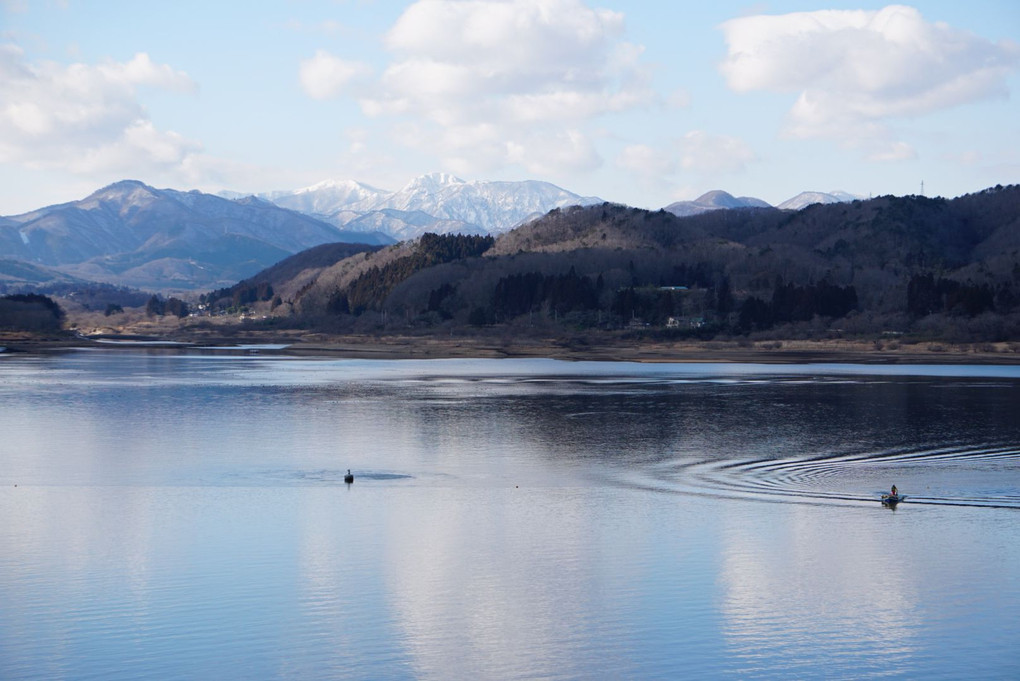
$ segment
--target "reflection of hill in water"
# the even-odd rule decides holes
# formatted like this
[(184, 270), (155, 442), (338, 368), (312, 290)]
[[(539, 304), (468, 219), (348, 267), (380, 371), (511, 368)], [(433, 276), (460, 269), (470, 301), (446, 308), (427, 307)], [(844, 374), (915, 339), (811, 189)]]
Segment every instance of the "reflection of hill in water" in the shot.
[(1020, 424), (1009, 381), (899, 376), (692, 376), (627, 377), (462, 377), (422, 378), (400, 384), (406, 394), (414, 394), (414, 410), (426, 423), (443, 423), (460, 434), (484, 427), (478, 437), (500, 433), (520, 451), (536, 453), (556, 468), (599, 485), (620, 485), (668, 492), (782, 502), (837, 503), (875, 502), (895, 482), (910, 503), (1020, 508)]

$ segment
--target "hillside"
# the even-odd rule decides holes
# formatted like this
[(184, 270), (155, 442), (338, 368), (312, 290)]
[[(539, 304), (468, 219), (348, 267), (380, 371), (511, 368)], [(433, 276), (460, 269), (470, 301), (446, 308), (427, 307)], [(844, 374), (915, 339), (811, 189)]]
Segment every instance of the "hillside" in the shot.
[[(195, 191), (158, 190), (136, 181), (121, 181), (98, 191), (83, 200), (48, 207), (0, 221), (0, 252), (7, 258), (54, 270), (66, 276), (93, 281), (155, 289), (199, 289), (236, 282), (294, 253), (319, 244), (342, 241), (379, 243), (379, 235), (345, 232), (314, 218), (250, 197), (233, 201)], [(27, 272), (26, 283), (34, 283), (38, 276)]]
[(314, 247), (289, 257), (249, 278), (229, 287), (203, 294), (200, 301), (215, 307), (232, 307), (259, 301), (275, 301), (274, 308), (285, 299), (290, 300), (299, 296), (301, 291), (316, 281), (324, 270), (355, 255), (371, 253), (381, 247), (365, 244), (331, 243)]
[[(811, 337), (837, 333), (879, 334), (889, 332), (1020, 340), (1020, 187), (998, 187), (954, 200), (887, 196), (865, 201), (813, 205), (796, 213), (767, 207), (720, 210), (682, 218), (665, 211), (647, 211), (611, 204), (560, 209), (499, 237), (481, 253), (461, 236), (431, 237), (340, 261), (293, 290), (292, 309), (307, 321), (339, 327), (371, 326), (374, 320), (396, 317), (419, 329), (447, 325), (510, 325), (551, 321), (578, 329), (647, 328), (702, 335), (783, 333)], [(423, 257), (423, 249), (460, 255), (435, 259)]]

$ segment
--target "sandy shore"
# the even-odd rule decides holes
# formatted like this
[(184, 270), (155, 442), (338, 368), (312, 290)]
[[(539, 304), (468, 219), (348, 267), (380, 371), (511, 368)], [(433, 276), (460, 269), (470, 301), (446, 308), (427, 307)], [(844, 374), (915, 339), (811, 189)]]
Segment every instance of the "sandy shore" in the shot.
[[(386, 336), (335, 336), (288, 331), (220, 336), (201, 334), (157, 336), (59, 336), (41, 337), (0, 335), (0, 345), (8, 352), (46, 352), (79, 347), (114, 349), (140, 346), (133, 344), (163, 341), (180, 345), (143, 345), (152, 350), (178, 351), (182, 348), (235, 348), (239, 351), (343, 358), (404, 359), (541, 357), (575, 361), (694, 362), (839, 363), (1020, 364), (1020, 343), (974, 344), (922, 343), (835, 340), (813, 341), (792, 340), (759, 342), (734, 341), (679, 342), (612, 337), (565, 338), (449, 337), (392, 335)], [(253, 348), (244, 346), (285, 345), (283, 349)]]

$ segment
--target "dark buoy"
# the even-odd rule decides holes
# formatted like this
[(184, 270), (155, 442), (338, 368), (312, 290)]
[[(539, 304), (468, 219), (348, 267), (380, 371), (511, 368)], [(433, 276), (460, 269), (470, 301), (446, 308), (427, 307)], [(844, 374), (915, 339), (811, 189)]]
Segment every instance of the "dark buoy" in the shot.
[(347, 472), (347, 473), (344, 477), (344, 482), (349, 484), (354, 482), (354, 477), (349, 468)]

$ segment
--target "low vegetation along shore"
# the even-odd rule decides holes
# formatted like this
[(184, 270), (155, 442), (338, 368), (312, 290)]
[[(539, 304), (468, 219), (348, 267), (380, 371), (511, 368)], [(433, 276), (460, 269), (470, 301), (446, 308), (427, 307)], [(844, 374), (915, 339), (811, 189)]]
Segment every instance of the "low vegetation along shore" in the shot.
[(208, 349), (343, 358), (376, 359), (509, 358), (547, 358), (577, 361), (815, 363), (1020, 364), (1020, 343), (954, 343), (893, 340), (780, 340), (754, 341), (746, 339), (698, 341), (651, 338), (632, 333), (591, 335), (513, 337), (492, 333), (438, 336), (416, 335), (334, 335), (294, 330), (271, 331), (223, 327), (217, 330), (207, 329), (195, 330), (139, 328), (130, 333), (16, 333), (0, 331), (0, 345), (6, 353), (39, 353), (87, 347), (111, 350), (144, 347), (152, 351), (172, 351)]

